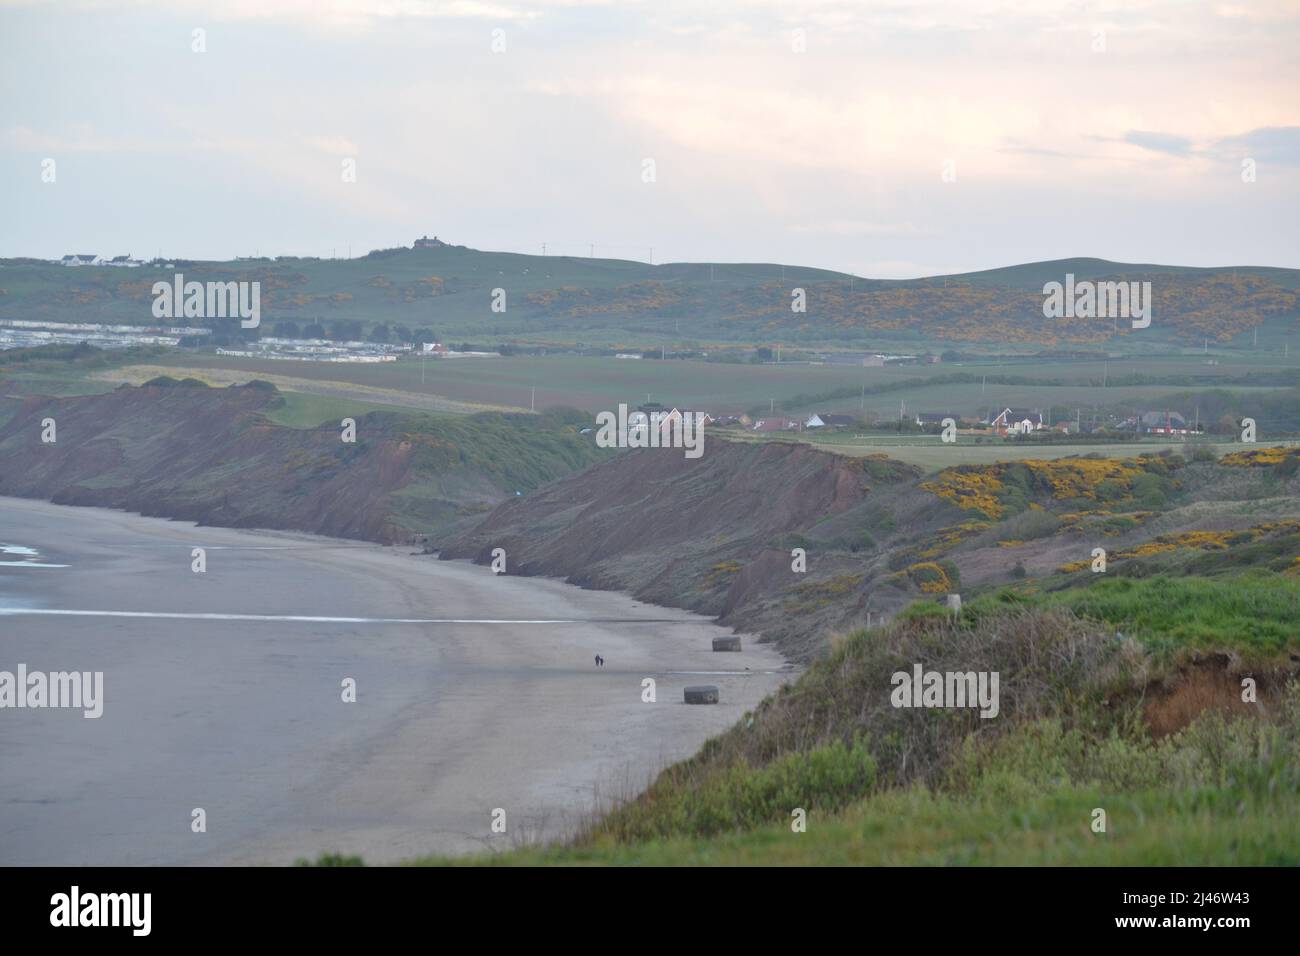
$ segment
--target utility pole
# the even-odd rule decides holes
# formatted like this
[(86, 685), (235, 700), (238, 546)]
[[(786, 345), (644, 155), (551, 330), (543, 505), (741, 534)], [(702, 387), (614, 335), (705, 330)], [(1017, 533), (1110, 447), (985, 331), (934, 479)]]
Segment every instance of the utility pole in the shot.
[(982, 376), (981, 389), (981, 395), (985, 395), (986, 375)]
[(1108, 378), (1108, 362), (1104, 362), (1103, 388), (1105, 388), (1107, 384)]
[(530, 411), (535, 411), (535, 386), (533, 386), (531, 391), (530, 402)]
[(770, 414), (774, 414), (774, 399), (770, 399)]
[[(422, 387), (425, 383), (425, 356), (422, 350), (421, 357), (421, 381)], [(421, 348), (423, 348), (423, 344), (421, 342)]]
[(542, 254), (544, 258), (547, 255), (546, 250), (547, 245), (544, 241), (542, 244)]

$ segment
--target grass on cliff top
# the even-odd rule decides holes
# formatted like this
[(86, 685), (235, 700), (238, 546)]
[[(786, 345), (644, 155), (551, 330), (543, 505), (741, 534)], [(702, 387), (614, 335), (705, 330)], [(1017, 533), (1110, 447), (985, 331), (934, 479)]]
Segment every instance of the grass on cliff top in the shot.
[(282, 403), (276, 408), (267, 412), (266, 417), (273, 423), (293, 428), (313, 428), (327, 422), (339, 422), (346, 417), (356, 418), (374, 411), (385, 411), (410, 415), (411, 410), (405, 407), (368, 402), (341, 396), (323, 396), (285, 390), (281, 392)]
[[(1236, 701), (1236, 690), (1210, 700), (1193, 722), (1162, 736), (1153, 735), (1146, 707), (1151, 701), (1180, 687), (1181, 672), (1157, 660), (1140, 641), (1116, 638), (1111, 624), (1080, 616), (1066, 606), (988, 603), (955, 620), (922, 615), (898, 619), (890, 628), (856, 633), (838, 641), (832, 653), (687, 760), (670, 767), (643, 793), (608, 807), (568, 843), (550, 847), (514, 847), (503, 837), (499, 855), (414, 861), (426, 865), (811, 864), (932, 865), (1269, 865), (1300, 862), (1300, 686), (1289, 663), (1255, 672), (1269, 706), (1255, 710)], [(999, 716), (981, 720), (972, 709), (895, 708), (891, 702), (891, 674), (915, 663), (934, 671), (997, 671), (1001, 677)], [(1222, 623), (1245, 615), (1234, 597), (1211, 590), (1191, 600)], [(790, 824), (795, 807), (807, 812), (807, 832), (796, 833)], [(1098, 807), (1108, 814), (1106, 833), (1094, 833), (1092, 826)], [(1117, 605), (1116, 615), (1143, 600), (1140, 592)], [(1262, 596), (1248, 580), (1246, 606)]]
[[(1087, 586), (1042, 593), (1025, 586), (1011, 586), (968, 602), (963, 613), (973, 618), (999, 613), (1009, 607), (1032, 608), (1064, 608), (1083, 619), (1098, 622), (1134, 640), (1161, 657), (1216, 650), (1234, 652), (1264, 663), (1300, 649), (1300, 577), (1261, 570), (1210, 577), (1160, 575), (1144, 578), (1111, 577), (1089, 581)], [(922, 605), (909, 610), (912, 615), (942, 613)]]
[[(427, 857), (412, 862), (421, 865), (1004, 865), (1141, 866), (1300, 865), (1300, 688), (1291, 684), (1276, 722), (1209, 712), (1178, 733), (1156, 740), (1131, 731), (1098, 733), (1045, 718), (1020, 723), (993, 739), (968, 736), (937, 783), (882, 788), (864, 787), (851, 799), (823, 806), (831, 747), (809, 751), (802, 773), (736, 764), (728, 773), (701, 781), (674, 781), (672, 792), (655, 794), (655, 811), (663, 817), (686, 810), (670, 830), (634, 839), (600, 825), (564, 845), (512, 847), (505, 836), (497, 853), (466, 858)], [(724, 829), (701, 826), (700, 809), (710, 800), (716, 808), (760, 809), (762, 818), (740, 818)], [(795, 807), (806, 810), (803, 833), (793, 825)], [(1095, 831), (1099, 810), (1104, 811), (1104, 832)], [(770, 799), (760, 807), (754, 797), (766, 792)]]
[[(784, 823), (708, 838), (675, 837), (627, 845), (608, 843), (586, 846), (534, 847), (469, 858), (426, 857), (414, 862), (422, 866), (760, 866), (1062, 866), (1259, 866), (1300, 864), (1300, 803), (1294, 796), (1241, 800), (1242, 793), (1228, 788), (1190, 793), (1166, 789), (1116, 795), (1090, 788), (1064, 785), (1011, 806), (997, 798), (965, 800), (920, 789), (890, 793), (855, 805), (839, 814), (808, 816), (806, 832), (796, 833)], [(1107, 809), (1107, 833), (1091, 832), (1092, 809)]]

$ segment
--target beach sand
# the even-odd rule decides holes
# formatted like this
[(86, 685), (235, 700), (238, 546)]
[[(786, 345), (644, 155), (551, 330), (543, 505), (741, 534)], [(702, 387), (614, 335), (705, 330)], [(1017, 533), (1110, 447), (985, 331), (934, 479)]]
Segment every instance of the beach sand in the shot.
[[(732, 633), (695, 614), (641, 604), (624, 594), (584, 590), (552, 580), (493, 575), (488, 569), (376, 545), (297, 534), (212, 528), (103, 510), (0, 497), (0, 543), (36, 549), (47, 567), (0, 566), (0, 670), (103, 671), (104, 714), (96, 720), (69, 709), (0, 709), (0, 865), (286, 864), (324, 852), (359, 854), (372, 863), (396, 862), (423, 854), (493, 851), (566, 835), (603, 800), (634, 795), (665, 765), (690, 755), (792, 676), (776, 650), (747, 640), (741, 653), (712, 653), (711, 637)], [(714, 682), (722, 692), (717, 706), (685, 706), (683, 686)], [(394, 618), (560, 620), (576, 623), (393, 623)], [(51, 615), (61, 609), (177, 615), (181, 617)], [(205, 574), (191, 571), (193, 547), (207, 548)], [(361, 621), (287, 621), (273, 616), (350, 617)], [(656, 680), (657, 703), (642, 702), (642, 679)], [(187, 618), (196, 613), (258, 616), (253, 620)], [(206, 833), (190, 829), (195, 807), (206, 812)], [(342, 701), (344, 679), (356, 680), (356, 703)], [(505, 810), (506, 833), (492, 832), (493, 812)]]

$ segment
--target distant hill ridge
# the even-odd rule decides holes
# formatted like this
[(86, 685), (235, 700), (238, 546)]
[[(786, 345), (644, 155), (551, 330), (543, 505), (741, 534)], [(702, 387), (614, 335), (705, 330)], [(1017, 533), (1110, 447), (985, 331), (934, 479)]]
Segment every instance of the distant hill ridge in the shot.
[[(885, 340), (917, 344), (1019, 343), (1031, 347), (1106, 343), (1136, 334), (1121, 322), (1074, 318), (1054, 320), (1042, 316), (1043, 286), (1050, 281), (1119, 279), (1152, 281), (1155, 314), (1144, 340), (1181, 344), (1232, 341), (1260, 327), (1293, 329), (1300, 318), (1300, 270), (1250, 266), (1203, 268), (1072, 258), (1022, 264), (964, 274), (908, 280), (868, 280), (829, 270), (772, 263), (649, 263), (630, 260), (493, 252), (445, 244), (429, 248), (381, 250), (353, 259), (242, 259), (231, 262), (169, 260), (189, 280), (244, 280), (261, 282), (262, 334), (271, 334), (279, 323), (306, 324), (360, 321), (365, 330), (432, 327), (446, 338), (500, 341), (674, 341), (854, 345)], [(0, 318), (152, 325), (152, 283), (173, 270), (154, 267), (128, 270), (65, 266), (14, 259), (0, 261)], [(791, 310), (794, 289), (806, 290), (806, 312)], [(504, 290), (504, 311), (492, 311), (495, 289)]]

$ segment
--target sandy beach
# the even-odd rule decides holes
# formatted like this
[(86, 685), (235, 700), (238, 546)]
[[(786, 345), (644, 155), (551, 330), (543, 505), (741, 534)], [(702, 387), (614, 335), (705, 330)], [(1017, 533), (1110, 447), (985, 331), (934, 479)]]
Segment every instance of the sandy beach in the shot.
[[(392, 863), (423, 854), (505, 850), (527, 840), (561, 838), (603, 798), (635, 794), (663, 765), (689, 755), (791, 676), (777, 651), (747, 641), (742, 653), (712, 653), (711, 637), (733, 633), (693, 614), (645, 605), (622, 594), (582, 590), (556, 581), (495, 575), (485, 568), (375, 545), (295, 534), (211, 528), (103, 510), (0, 497), (0, 544), (19, 548), (0, 567), (0, 670), (103, 671), (103, 716), (94, 720), (73, 709), (0, 709), (0, 865), (286, 864), (327, 851), (361, 854), (369, 863)], [(682, 687), (707, 681), (722, 688), (718, 706), (685, 706)], [(642, 702), (642, 679), (656, 680), (657, 703)], [(194, 547), (206, 548), (206, 572), (191, 571)], [(195, 807), (206, 814), (206, 833), (190, 829)], [(492, 832), (493, 812), (505, 810), (506, 833)], [(342, 683), (356, 680), (356, 702), (344, 702)]]

